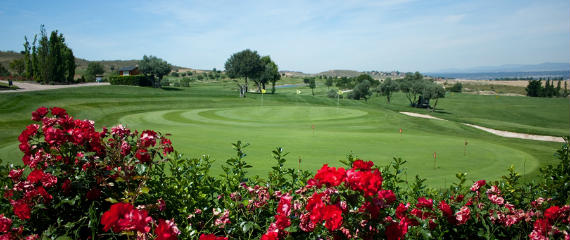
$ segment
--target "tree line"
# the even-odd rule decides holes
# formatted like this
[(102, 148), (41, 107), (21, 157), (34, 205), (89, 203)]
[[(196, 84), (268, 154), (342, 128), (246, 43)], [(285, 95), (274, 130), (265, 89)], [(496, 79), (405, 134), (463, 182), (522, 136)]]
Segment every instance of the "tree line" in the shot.
[(64, 83), (65, 84), (72, 83), (74, 79), (76, 65), (75, 64), (75, 58), (71, 49), (66, 45), (64, 36), (56, 30), (52, 31), (49, 37), (43, 25), (41, 25), (39, 37), (36, 33), (31, 44), (26, 36), (24, 45), (23, 72), (25, 78), (34, 80), (41, 83), (46, 84)]
[(526, 88), (527, 96), (534, 97), (567, 97), (569, 94), (567, 87), (567, 81), (564, 81), (564, 89), (562, 89), (561, 84), (562, 80), (560, 78), (557, 82), (557, 86), (555, 88), (554, 84), (555, 80), (546, 79), (544, 87), (542, 83), (542, 79), (537, 80), (530, 80)]

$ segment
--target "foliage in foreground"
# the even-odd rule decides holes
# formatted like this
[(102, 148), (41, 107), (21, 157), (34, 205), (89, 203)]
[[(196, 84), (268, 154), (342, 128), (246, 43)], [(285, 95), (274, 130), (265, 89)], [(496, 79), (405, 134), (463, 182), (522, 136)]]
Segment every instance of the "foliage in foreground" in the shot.
[(141, 133), (119, 126), (97, 132), (90, 121), (74, 119), (61, 108), (42, 108), (32, 113), (32, 120), (39, 123), (29, 125), (19, 137), (21, 151), (25, 154), (22, 167), (0, 167), (0, 182), (3, 186), (3, 197), (0, 203), (0, 239), (30, 239), (66, 237), (76, 239), (130, 239), (229, 239), (376, 239), (380, 238), (397, 239), (523, 239), (570, 238), (570, 174), (568, 141), (557, 153), (561, 163), (557, 166), (549, 166), (541, 170), (544, 181), (524, 184), (520, 183), (520, 175), (511, 168), (501, 180), (489, 182), (481, 179), (470, 186), (466, 183), (465, 173), (457, 174), (457, 182), (444, 191), (437, 191), (426, 187), (419, 175), (411, 182), (404, 181), (405, 161), (396, 157), (388, 166), (379, 167), (350, 155), (343, 162), (345, 168), (324, 166), (314, 175), (302, 169), (285, 168), (286, 154), (281, 147), (272, 151), (275, 165), (267, 178), (249, 177), (247, 169), (251, 167), (245, 160), (247, 144), (239, 142), (233, 144), (236, 155), (223, 163), (224, 174), (216, 178), (208, 174), (213, 162), (206, 156), (195, 159), (185, 159), (173, 152), (171, 142), (164, 136), (148, 129)]

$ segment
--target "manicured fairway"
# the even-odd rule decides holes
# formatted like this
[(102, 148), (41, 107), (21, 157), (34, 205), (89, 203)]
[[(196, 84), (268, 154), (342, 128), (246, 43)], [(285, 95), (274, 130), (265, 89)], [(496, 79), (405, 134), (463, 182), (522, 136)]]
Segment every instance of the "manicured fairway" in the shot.
[[(337, 100), (324, 97), (325, 89), (320, 89), (314, 97), (305, 88), (300, 95), (295, 94), (295, 88), (279, 90), (277, 95), (266, 94), (261, 103), (261, 95), (251, 94), (245, 99), (237, 98), (235, 92), (227, 87), (204, 84), (187, 89), (157, 89), (113, 86), (59, 90), (31, 93), (7, 94), (0, 95), (0, 157), (5, 161), (17, 163), (20, 157), (17, 145), (17, 136), (29, 121), (30, 112), (42, 105), (63, 107), (76, 117), (95, 120), (97, 127), (110, 126), (120, 123), (139, 130), (150, 129), (171, 134), (175, 149), (189, 157), (196, 157), (206, 153), (216, 160), (212, 173), (221, 173), (220, 165), (235, 154), (231, 148), (231, 143), (240, 140), (252, 144), (245, 150), (248, 154), (246, 160), (255, 167), (250, 170), (250, 174), (264, 176), (274, 163), (270, 152), (279, 145), (290, 153), (287, 157), (289, 167), (297, 168), (299, 158), (303, 169), (316, 170), (325, 163), (340, 167), (339, 161), (352, 152), (361, 158), (383, 165), (396, 156), (407, 160), (408, 179), (413, 179), (416, 174), (428, 179), (428, 183), (435, 187), (452, 182), (457, 172), (468, 172), (468, 179), (495, 179), (506, 173), (506, 169), (512, 164), (520, 172), (535, 177), (538, 168), (553, 161), (552, 154), (561, 144), (502, 138), (454, 122), (413, 118), (397, 113), (404, 106), (396, 104), (388, 106), (378, 97), (369, 102), (344, 100), (337, 107)], [(399, 133), (401, 127), (404, 133)], [(468, 144), (465, 150), (465, 140)]]

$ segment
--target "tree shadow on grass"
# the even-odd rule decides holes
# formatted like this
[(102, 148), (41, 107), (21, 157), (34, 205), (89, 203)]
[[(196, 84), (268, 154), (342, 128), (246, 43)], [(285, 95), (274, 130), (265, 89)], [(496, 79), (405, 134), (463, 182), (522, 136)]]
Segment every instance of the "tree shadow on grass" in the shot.
[(163, 90), (168, 91), (182, 91), (182, 89), (173, 87), (162, 87)]

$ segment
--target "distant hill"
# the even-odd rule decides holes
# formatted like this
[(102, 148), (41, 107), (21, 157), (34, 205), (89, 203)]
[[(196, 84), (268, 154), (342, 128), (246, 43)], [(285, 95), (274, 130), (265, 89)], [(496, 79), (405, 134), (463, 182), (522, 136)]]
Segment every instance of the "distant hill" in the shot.
[[(111, 60), (91, 61), (84, 59), (80, 58), (76, 58), (75, 61), (77, 66), (76, 70), (76, 74), (81, 75), (86, 71), (89, 62), (98, 62), (102, 64), (105, 70), (106, 74), (110, 73), (112, 68), (116, 70), (122, 67), (137, 65), (139, 60)], [(23, 58), (22, 54), (12, 51), (0, 51), (0, 64), (4, 65), (7, 69), (11, 70), (8, 67), (10, 62), (16, 59)], [(173, 70), (178, 70), (183, 72), (193, 70), (191, 69), (173, 65)], [(201, 72), (200, 70), (196, 72)]]
[(329, 71), (321, 72), (314, 75), (321, 76), (321, 75), (324, 76), (330, 77), (328, 76), (335, 77), (356, 77), (365, 73), (352, 70), (327, 70)]
[(531, 72), (554, 71), (570, 71), (570, 63), (553, 63), (545, 62), (547, 63), (535, 64), (510, 64), (498, 66), (483, 66), (468, 68), (457, 68), (445, 69), (437, 71), (433, 73), (483, 73), (506, 72)]

